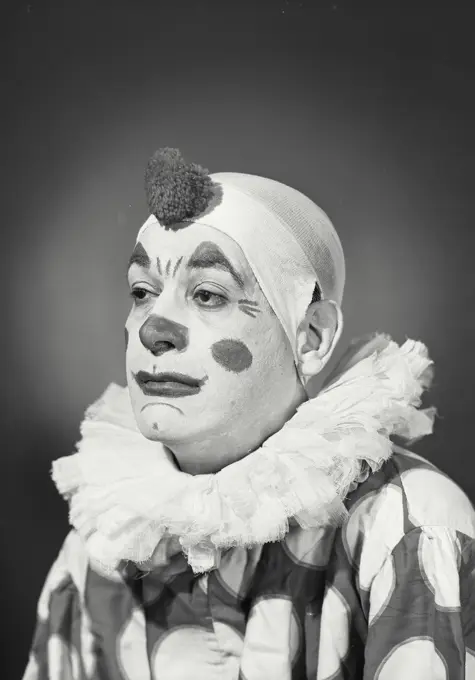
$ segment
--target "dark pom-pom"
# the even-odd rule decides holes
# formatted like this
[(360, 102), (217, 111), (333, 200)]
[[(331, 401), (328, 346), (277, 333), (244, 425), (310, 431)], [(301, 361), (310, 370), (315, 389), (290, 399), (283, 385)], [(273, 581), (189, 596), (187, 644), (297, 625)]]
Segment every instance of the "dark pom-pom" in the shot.
[(163, 148), (156, 151), (149, 161), (145, 173), (145, 189), (149, 209), (162, 225), (168, 226), (192, 219), (205, 211), (213, 195), (212, 182), (207, 169), (193, 163), (186, 163), (178, 149), (170, 148)]

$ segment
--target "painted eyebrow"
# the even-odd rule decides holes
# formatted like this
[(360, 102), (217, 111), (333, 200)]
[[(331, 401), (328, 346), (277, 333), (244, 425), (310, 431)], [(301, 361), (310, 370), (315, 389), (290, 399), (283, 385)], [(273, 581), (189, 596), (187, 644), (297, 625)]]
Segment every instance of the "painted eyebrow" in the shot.
[(135, 264), (146, 269), (150, 268), (151, 260), (149, 256), (143, 246), (139, 241), (135, 246), (133, 251), (129, 259), (128, 263), (127, 270), (134, 264)]
[(197, 269), (214, 268), (226, 271), (231, 275), (240, 288), (244, 288), (244, 280), (240, 273), (236, 271), (233, 265), (218, 246), (212, 242), (204, 241), (199, 245), (191, 256), (186, 266), (188, 269), (199, 268)]

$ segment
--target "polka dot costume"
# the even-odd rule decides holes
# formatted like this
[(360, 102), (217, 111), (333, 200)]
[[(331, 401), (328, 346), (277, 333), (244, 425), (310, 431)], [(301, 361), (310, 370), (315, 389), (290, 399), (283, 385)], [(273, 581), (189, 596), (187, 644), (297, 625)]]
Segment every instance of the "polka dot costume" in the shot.
[(110, 576), (88, 560), (78, 535), (71, 531), (48, 575), (38, 603), (37, 622), (30, 656), (23, 680), (239, 680), (398, 680), (405, 677), (420, 680), (475, 680), (475, 512), (463, 492), (441, 472), (422, 458), (395, 446), (394, 456), (375, 474), (359, 485), (346, 499), (349, 517), (340, 529), (320, 528), (305, 531), (293, 525), (283, 541), (249, 548), (233, 548), (224, 552), (219, 568), (205, 575), (194, 575), (181, 553), (146, 575), (130, 564)]

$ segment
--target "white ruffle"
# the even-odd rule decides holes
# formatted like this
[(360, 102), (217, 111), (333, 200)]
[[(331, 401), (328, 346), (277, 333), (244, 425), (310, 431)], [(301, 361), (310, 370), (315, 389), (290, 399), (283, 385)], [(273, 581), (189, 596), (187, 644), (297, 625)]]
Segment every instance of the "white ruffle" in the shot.
[(391, 434), (412, 441), (432, 432), (436, 409), (419, 410), (422, 392), (429, 387), (432, 377), (432, 364), (424, 344), (409, 339), (400, 347), (386, 335), (374, 334), (353, 342), (319, 394), (301, 405), (294, 416), (256, 451), (214, 474), (191, 476), (178, 469), (171, 454), (160, 444), (146, 439), (137, 428), (126, 388), (111, 384), (99, 400), (86, 411), (76, 453), (53, 462), (52, 477), (59, 491), (70, 502), (70, 522), (84, 539), (89, 554), (109, 569), (115, 569), (123, 559), (142, 565), (164, 561), (170, 541), (178, 539), (194, 572), (205, 572), (218, 565), (221, 549), (237, 545), (247, 546), (283, 539), (292, 517), (304, 528), (340, 523), (347, 517), (343, 501), (349, 490), (390, 457), (392, 450)]

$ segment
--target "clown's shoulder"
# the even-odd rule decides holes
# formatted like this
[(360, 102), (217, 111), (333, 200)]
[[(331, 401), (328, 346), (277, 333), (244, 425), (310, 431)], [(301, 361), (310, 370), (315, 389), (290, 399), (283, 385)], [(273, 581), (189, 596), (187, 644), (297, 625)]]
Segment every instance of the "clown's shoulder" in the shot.
[(359, 568), (361, 560), (370, 555), (375, 570), (380, 567), (379, 560), (388, 555), (411, 536), (416, 550), (418, 545), (418, 537), (427, 537), (445, 542), (453, 546), (458, 554), (475, 545), (475, 510), (473, 504), (460, 486), (445, 473), (428, 460), (406, 448), (393, 443), (393, 453), (380, 469), (372, 474), (346, 497), (345, 504), (349, 515), (341, 528), (341, 537), (347, 554), (351, 554), (354, 567)]
[[(71, 529), (64, 538), (47, 573), (37, 605), (37, 616), (40, 621), (46, 621), (51, 613), (52, 597), (70, 590), (80, 603), (84, 600), (87, 577), (91, 567), (97, 572), (102, 572), (101, 566), (93, 561), (88, 554), (84, 541), (75, 528)], [(119, 571), (115, 574), (108, 574), (104, 572), (103, 576), (107, 576), (111, 580), (121, 581)]]

